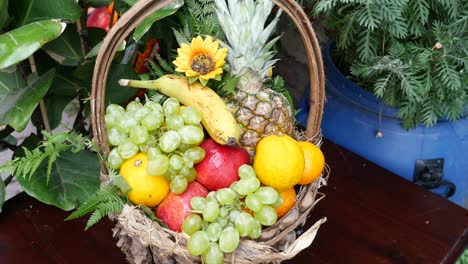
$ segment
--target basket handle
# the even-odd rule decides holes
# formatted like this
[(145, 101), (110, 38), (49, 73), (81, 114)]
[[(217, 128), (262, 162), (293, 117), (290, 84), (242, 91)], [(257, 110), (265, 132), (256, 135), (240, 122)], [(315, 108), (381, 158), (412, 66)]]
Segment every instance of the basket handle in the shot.
[[(105, 92), (109, 70), (113, 59), (120, 44), (146, 17), (174, 1), (175, 0), (139, 0), (135, 5), (122, 15), (118, 21), (111, 29), (106, 36), (98, 53), (94, 70), (92, 82), (92, 87), (90, 99), (91, 107), (91, 119), (93, 130), (93, 136), (104, 155), (107, 156), (109, 151), (104, 115), (105, 115)], [(300, 5), (293, 0), (272, 0), (275, 4), (285, 11), (296, 25), (303, 41), (306, 50), (309, 67), (310, 83), (310, 107), (306, 131), (306, 137), (312, 137), (318, 134), (320, 130), (320, 124), (323, 112), (323, 107), (325, 96), (325, 84), (322, 59), (318, 42), (311, 25), (310, 21)]]

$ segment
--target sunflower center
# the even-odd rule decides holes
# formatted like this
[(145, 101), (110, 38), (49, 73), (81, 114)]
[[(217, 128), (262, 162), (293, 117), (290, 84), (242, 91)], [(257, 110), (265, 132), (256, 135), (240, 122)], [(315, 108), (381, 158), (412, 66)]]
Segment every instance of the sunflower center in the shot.
[(192, 70), (202, 75), (203, 75), (207, 74), (215, 69), (215, 64), (211, 56), (205, 54), (201, 54), (193, 57), (190, 65)]

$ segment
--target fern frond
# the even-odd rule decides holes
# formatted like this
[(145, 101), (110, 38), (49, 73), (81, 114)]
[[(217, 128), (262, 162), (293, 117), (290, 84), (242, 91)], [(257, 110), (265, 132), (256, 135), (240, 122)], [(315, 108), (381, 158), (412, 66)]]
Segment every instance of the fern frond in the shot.
[(87, 230), (95, 224), (97, 223), (103, 218), (108, 215), (121, 212), (123, 208), (124, 203), (120, 201), (121, 202), (114, 201), (110, 201), (110, 202), (99, 204), (88, 220), (85, 228), (85, 232)]
[(373, 4), (369, 3), (367, 3), (363, 6), (362, 6), (360, 10), (356, 12), (357, 17), (357, 22), (362, 26), (366, 28), (371, 32), (378, 28), (382, 20), (382, 17), (380, 13), (380, 9), (378, 5)]
[(446, 86), (451, 90), (453, 91), (458, 90), (461, 88), (461, 83), (460, 78), (457, 71), (444, 59), (443, 58), (436, 64), (437, 68), (437, 72), (436, 70), (438, 80), (441, 80), (442, 84)]
[(170, 73), (174, 72), (174, 69), (170, 63), (159, 55), (160, 54), (156, 54), (156, 59), (159, 63), (162, 69), (168, 73)]

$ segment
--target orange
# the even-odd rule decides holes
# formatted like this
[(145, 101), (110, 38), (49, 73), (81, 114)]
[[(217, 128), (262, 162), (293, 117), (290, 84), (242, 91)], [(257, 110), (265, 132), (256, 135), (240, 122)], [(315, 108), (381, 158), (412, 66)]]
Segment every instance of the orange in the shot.
[(287, 214), (291, 209), (294, 206), (296, 198), (296, 193), (294, 187), (292, 187), (280, 192), (281, 199), (282, 197), (282, 202), (280, 206), (275, 208), (276, 213), (277, 211), (278, 219)]
[(128, 194), (128, 198), (133, 204), (137, 205), (142, 204), (149, 207), (155, 207), (164, 200), (164, 198), (168, 195), (171, 183), (162, 176), (150, 176), (147, 172), (146, 168), (148, 163), (148, 159), (146, 153), (138, 153), (133, 157), (125, 161), (120, 168), (120, 174), (127, 182), (131, 189)]
[(305, 162), (304, 171), (302, 176), (298, 183), (298, 184), (303, 185), (308, 184), (316, 180), (321, 175), (325, 165), (325, 159), (323, 154), (319, 147), (309, 142), (301, 141), (297, 143), (302, 148), (304, 155)]
[(272, 187), (280, 191), (290, 188), (297, 184), (303, 175), (304, 169), (304, 156), (301, 148), (296, 140), (286, 135), (269, 135), (259, 141), (256, 148), (256, 152), (254, 157), (253, 166), (259, 179), (264, 185)]

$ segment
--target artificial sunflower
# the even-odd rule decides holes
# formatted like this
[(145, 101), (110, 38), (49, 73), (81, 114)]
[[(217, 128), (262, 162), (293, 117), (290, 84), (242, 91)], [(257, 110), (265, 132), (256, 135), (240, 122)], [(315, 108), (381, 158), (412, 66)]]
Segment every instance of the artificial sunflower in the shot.
[(192, 40), (190, 45), (182, 43), (181, 48), (177, 48), (178, 55), (176, 59), (173, 63), (177, 66), (176, 71), (185, 73), (191, 83), (199, 79), (202, 84), (205, 86), (209, 79), (218, 79), (223, 72), (222, 68), (225, 63), (225, 58), (227, 54), (227, 48), (219, 48), (219, 41), (212, 41), (211, 37), (206, 37), (204, 41), (200, 35)]

